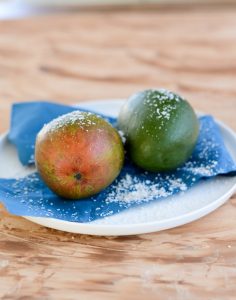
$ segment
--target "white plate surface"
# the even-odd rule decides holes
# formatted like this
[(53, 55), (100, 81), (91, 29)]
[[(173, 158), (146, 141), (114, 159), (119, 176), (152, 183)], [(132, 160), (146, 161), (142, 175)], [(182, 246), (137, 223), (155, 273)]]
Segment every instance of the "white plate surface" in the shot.
[[(96, 235), (124, 235), (139, 234), (158, 231), (182, 225), (198, 219), (208, 214), (216, 209), (228, 200), (236, 190), (236, 177), (217, 177), (208, 181), (201, 182), (189, 190), (181, 194), (134, 208), (129, 209), (121, 213), (88, 223), (80, 223), (64, 221), (50, 218), (32, 217), (24, 217), (27, 219), (38, 224), (48, 227), (69, 232)], [(11, 177), (21, 177), (34, 171), (33, 169), (26, 168), (21, 165), (17, 156), (16, 149), (12, 145), (8, 143), (5, 135), (0, 138), (0, 177), (10, 178)], [(82, 107), (86, 108), (112, 116), (116, 117), (123, 102), (120, 100), (108, 100), (106, 101), (97, 101), (78, 104)], [(235, 133), (221, 122), (218, 122), (226, 145), (232, 156), (236, 161), (236, 137)]]

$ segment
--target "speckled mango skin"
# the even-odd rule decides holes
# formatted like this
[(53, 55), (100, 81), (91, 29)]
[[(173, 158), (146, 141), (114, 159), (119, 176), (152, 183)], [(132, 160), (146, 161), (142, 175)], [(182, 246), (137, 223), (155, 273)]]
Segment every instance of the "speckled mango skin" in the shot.
[[(37, 170), (44, 181), (52, 191), (63, 198), (72, 199), (79, 199), (91, 196), (99, 192), (112, 183), (119, 174), (123, 165), (124, 159), (124, 151), (121, 139), (117, 131), (105, 120), (94, 114), (82, 112), (79, 118), (73, 117), (73, 122), (70, 120), (69, 113), (66, 121), (66, 114), (64, 120), (59, 126), (55, 126), (55, 122), (48, 123), (37, 135), (35, 150), (35, 158)], [(82, 114), (83, 121), (80, 120)]]
[(196, 114), (188, 102), (172, 92), (161, 89), (157, 90), (145, 90), (131, 96), (121, 109), (118, 120), (118, 126), (123, 132), (126, 139), (126, 148), (130, 158), (136, 165), (148, 171), (155, 172), (162, 172), (174, 170), (183, 164), (191, 155), (196, 144), (199, 132), (199, 123)]

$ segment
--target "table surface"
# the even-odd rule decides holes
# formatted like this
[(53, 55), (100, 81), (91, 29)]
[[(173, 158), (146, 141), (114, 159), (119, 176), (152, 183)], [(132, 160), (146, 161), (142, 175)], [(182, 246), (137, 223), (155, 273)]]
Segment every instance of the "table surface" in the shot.
[[(28, 101), (34, 99), (48, 99), (64, 103), (70, 103), (94, 99), (126, 98), (135, 91), (150, 87), (163, 87), (171, 89), (185, 96), (196, 109), (212, 114), (236, 130), (236, 6), (215, 8), (162, 9), (154, 10), (82, 12), (77, 14), (40, 17), (22, 20), (0, 22), (0, 133), (8, 129), (11, 104), (16, 101)], [(0, 214), (0, 299), (7, 299), (169, 299), (235, 299), (236, 287), (236, 195), (213, 213), (193, 223), (170, 230), (137, 236), (125, 237), (97, 237), (65, 233), (45, 228), (9, 214), (1, 206)]]

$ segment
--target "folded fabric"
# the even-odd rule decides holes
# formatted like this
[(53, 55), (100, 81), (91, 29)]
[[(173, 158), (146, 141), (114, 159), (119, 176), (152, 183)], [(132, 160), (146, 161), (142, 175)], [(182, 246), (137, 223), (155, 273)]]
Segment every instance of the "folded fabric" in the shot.
[[(26, 165), (34, 163), (34, 148), (36, 136), (42, 127), (53, 119), (61, 115), (69, 113), (78, 109), (77, 107), (69, 106), (48, 102), (37, 101), (39, 102), (33, 102), (19, 103), (13, 104), (11, 114), (11, 120), (10, 131), (8, 135), (9, 141), (15, 145), (17, 149), (20, 162), (24, 165)], [(110, 123), (114, 124), (116, 120), (113, 118), (108, 118)], [(101, 116), (106, 119), (106, 115), (98, 114)], [(81, 111), (87, 111), (86, 109), (80, 108)]]
[[(100, 193), (90, 198), (74, 201), (62, 199), (56, 195), (46, 186), (37, 173), (19, 179), (13, 178), (12, 179), (0, 178), (0, 198), (10, 213), (22, 216), (28, 216), (49, 217), (76, 222), (88, 222), (117, 213), (125, 209), (167, 197), (187, 190), (200, 180), (226, 174), (230, 176), (236, 175), (236, 164), (231, 157), (225, 146), (217, 124), (211, 116), (204, 116), (199, 118), (200, 126), (200, 132), (197, 144), (191, 157), (183, 166), (172, 172), (164, 173), (155, 173), (145, 172), (136, 167), (126, 158), (125, 164), (119, 176), (110, 186)], [(34, 146), (36, 135), (43, 125), (58, 116), (79, 109), (75, 107), (65, 106), (47, 102), (33, 102), (16, 104), (12, 107), (11, 126), (8, 138), (15, 145), (17, 149), (20, 161), (25, 165), (34, 163)], [(116, 119), (103, 115), (114, 127), (116, 123)]]

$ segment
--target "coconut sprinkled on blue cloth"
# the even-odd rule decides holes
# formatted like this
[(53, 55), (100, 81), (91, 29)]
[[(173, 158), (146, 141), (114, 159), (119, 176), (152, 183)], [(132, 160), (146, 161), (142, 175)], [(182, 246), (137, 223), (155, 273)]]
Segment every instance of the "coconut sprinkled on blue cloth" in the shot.
[[(143, 171), (136, 167), (127, 159), (123, 168), (119, 176), (110, 186), (100, 193), (92, 197), (76, 201), (67, 200), (60, 198), (56, 195), (46, 186), (37, 173), (35, 173), (23, 178), (12, 178), (10, 179), (0, 178), (0, 198), (3, 203), (10, 213), (22, 216), (31, 216), (50, 217), (69, 221), (80, 222), (87, 222), (115, 214), (129, 208), (173, 195), (177, 193), (184, 192), (190, 188), (200, 180), (226, 174), (230, 176), (236, 175), (236, 165), (227, 150), (225, 146), (218, 127), (214, 120), (211, 116), (204, 116), (199, 119), (200, 125), (200, 132), (197, 144), (191, 158), (181, 167), (173, 172), (163, 173), (151, 173)], [(35, 139), (37, 134), (44, 124), (61, 115), (77, 110), (76, 108), (45, 102), (33, 102), (29, 103), (21, 103), (13, 105), (10, 132), (8, 136), (10, 142), (16, 146), (21, 164), (26, 165), (34, 163), (34, 147)], [(115, 127), (116, 119), (112, 117), (101, 115)]]

